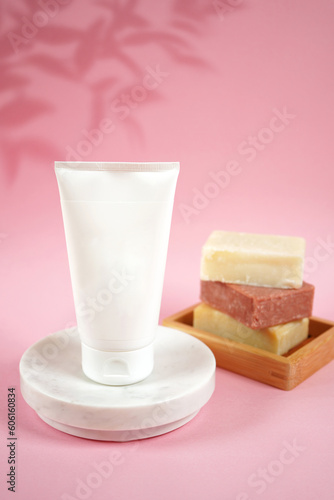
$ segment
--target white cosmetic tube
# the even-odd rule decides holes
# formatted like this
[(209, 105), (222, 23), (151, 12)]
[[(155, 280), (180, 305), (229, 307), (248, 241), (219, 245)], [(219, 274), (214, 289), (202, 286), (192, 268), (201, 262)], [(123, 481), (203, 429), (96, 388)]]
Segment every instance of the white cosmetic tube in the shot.
[(124, 385), (137, 382), (147, 377), (153, 369), (153, 344), (158, 324), (170, 228), (176, 183), (179, 172), (179, 163), (55, 162), (55, 170), (59, 188), (76, 315), (82, 348), (82, 367), (86, 376), (99, 383), (111, 385)]

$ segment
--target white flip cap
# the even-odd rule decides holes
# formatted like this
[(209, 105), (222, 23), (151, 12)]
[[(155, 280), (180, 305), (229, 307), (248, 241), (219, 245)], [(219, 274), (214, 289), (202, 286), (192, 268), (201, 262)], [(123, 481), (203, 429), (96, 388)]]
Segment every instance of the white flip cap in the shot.
[(87, 377), (99, 383), (109, 385), (126, 385), (138, 382), (149, 376), (153, 369), (154, 362), (153, 343), (143, 348), (130, 351), (104, 351), (95, 349), (82, 343), (82, 367), (83, 371)]

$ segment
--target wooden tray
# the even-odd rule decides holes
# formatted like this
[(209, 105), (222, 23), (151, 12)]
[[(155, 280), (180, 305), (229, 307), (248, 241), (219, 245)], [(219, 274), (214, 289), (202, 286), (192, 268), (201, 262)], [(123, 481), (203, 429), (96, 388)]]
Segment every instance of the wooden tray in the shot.
[(163, 320), (163, 325), (181, 330), (194, 336), (203, 341), (212, 351), (215, 355), (217, 366), (284, 390), (291, 390), (322, 367), (334, 359), (334, 322), (314, 317), (310, 317), (309, 337), (304, 341), (284, 355), (277, 355), (264, 350), (229, 340), (193, 327), (193, 311), (197, 304), (168, 317)]

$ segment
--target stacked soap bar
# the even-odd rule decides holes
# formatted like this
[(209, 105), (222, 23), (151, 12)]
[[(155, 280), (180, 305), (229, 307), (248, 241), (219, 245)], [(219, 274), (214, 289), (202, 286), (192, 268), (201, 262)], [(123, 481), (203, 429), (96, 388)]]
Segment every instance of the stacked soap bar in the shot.
[(280, 288), (298, 288), (302, 286), (302, 282), (305, 248), (305, 239), (294, 237), (264, 235), (218, 231), (213, 231), (203, 248), (201, 267), (201, 279), (205, 280), (226, 282), (242, 284)]
[(301, 238), (215, 231), (210, 236), (203, 248), (201, 266), (201, 304), (194, 310), (194, 327), (234, 340), (282, 355), (308, 337), (308, 319), (312, 314), (314, 286), (302, 281), (305, 247), (305, 241)]
[(218, 281), (201, 281), (200, 297), (202, 301), (218, 310), (231, 316), (250, 328), (255, 329), (260, 329), (312, 316), (312, 308), (314, 292), (314, 286), (304, 282), (300, 289), (284, 289), (245, 285), (239, 285), (222, 283)]
[(232, 317), (217, 310), (204, 303), (195, 308), (194, 315), (194, 326), (199, 329), (211, 332), (225, 338), (263, 349), (280, 355), (285, 353), (298, 344), (307, 338), (309, 319), (305, 318), (301, 320), (296, 321), (261, 329), (251, 329)]

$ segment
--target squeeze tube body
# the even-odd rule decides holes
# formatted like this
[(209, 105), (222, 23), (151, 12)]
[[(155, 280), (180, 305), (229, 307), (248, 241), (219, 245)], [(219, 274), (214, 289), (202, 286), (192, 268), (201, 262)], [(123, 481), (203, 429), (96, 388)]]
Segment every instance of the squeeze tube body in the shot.
[(123, 385), (141, 380), (147, 377), (153, 368), (153, 344), (158, 322), (174, 197), (179, 168), (179, 163), (133, 163), (55, 162), (55, 170), (59, 188), (78, 329), (82, 346), (82, 368), (88, 377), (98, 382), (111, 385)]

